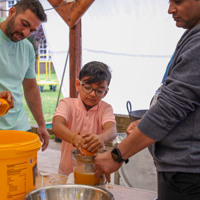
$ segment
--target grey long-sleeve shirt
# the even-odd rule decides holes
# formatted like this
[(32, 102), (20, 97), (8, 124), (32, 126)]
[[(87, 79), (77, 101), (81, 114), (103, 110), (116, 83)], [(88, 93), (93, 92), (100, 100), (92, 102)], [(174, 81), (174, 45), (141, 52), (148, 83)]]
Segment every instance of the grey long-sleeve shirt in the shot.
[(195, 173), (200, 173), (200, 24), (191, 30), (184, 33), (179, 42), (175, 51), (174, 58), (164, 85), (160, 89), (160, 93), (157, 101), (155, 105), (151, 107), (144, 117), (143, 117), (138, 125), (138, 127), (143, 133), (158, 141), (149, 148), (153, 156), (158, 171), (175, 171)]

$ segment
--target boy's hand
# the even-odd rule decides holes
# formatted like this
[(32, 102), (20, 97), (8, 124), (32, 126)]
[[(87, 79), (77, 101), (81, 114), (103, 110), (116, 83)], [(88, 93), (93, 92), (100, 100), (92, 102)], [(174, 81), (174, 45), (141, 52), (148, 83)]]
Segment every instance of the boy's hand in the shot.
[(81, 135), (77, 135), (79, 134), (75, 135), (72, 142), (74, 143), (72, 145), (74, 146), (81, 152), (82, 147), (83, 149), (84, 140)]
[(90, 152), (94, 152), (103, 147), (104, 145), (104, 143), (101, 137), (101, 135), (98, 135), (86, 133), (87, 134), (82, 135), (82, 136), (84, 139), (84, 143), (83, 148)]

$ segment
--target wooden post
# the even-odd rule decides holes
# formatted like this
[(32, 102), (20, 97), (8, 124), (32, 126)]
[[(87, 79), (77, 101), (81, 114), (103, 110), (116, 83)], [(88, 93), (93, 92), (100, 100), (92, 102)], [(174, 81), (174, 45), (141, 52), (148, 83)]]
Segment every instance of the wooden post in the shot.
[(77, 97), (77, 94), (75, 86), (75, 82), (78, 77), (79, 73), (81, 69), (82, 48), (81, 33), (81, 18), (78, 23), (72, 28), (70, 28), (70, 97), (74, 98)]
[(86, 11), (91, 5), (94, 1), (95, 0), (76, 0), (76, 1), (70, 9), (70, 27), (73, 27), (75, 24), (76, 26), (76, 24)]
[(70, 46), (69, 44), (70, 60), (69, 62), (70, 66), (70, 97), (77, 97), (77, 94), (75, 86), (75, 82), (78, 77), (79, 73), (81, 69), (82, 48), (81, 35), (81, 18), (86, 11), (91, 5), (94, 1), (95, 0), (77, 0), (73, 2), (68, 4), (63, 0), (48, 0), (50, 4), (54, 7), (58, 13), (67, 24), (69, 26), (70, 30), (70, 42), (69, 40)]

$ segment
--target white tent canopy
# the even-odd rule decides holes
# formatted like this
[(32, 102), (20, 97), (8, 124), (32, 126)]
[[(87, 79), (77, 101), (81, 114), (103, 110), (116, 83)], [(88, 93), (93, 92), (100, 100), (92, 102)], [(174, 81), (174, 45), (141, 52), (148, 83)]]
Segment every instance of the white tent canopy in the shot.
[[(133, 109), (145, 109), (149, 107), (149, 103), (155, 91), (159, 86), (167, 64), (175, 48), (177, 42), (184, 30), (177, 28), (171, 16), (167, 13), (169, 2), (165, 0), (128, 0), (124, 1), (118, 0), (96, 0), (87, 11), (82, 18), (82, 44), (83, 48), (82, 61), (83, 65), (91, 61), (96, 60), (104, 62), (109, 65), (112, 71), (112, 78), (109, 92), (104, 100), (112, 104), (116, 114), (127, 114), (126, 105), (127, 100), (131, 100)], [(51, 51), (56, 73), (60, 83), (69, 45), (69, 29), (67, 25), (56, 12), (55, 10), (47, 10), (52, 7), (47, 0), (40, 0), (46, 10), (48, 17), (48, 22), (43, 24), (44, 29), (50, 51)], [(62, 92), (65, 97), (69, 95), (69, 64), (66, 71)]]
[[(46, 11), (48, 21), (47, 22), (42, 24), (45, 35), (51, 55), (56, 73), (56, 74), (60, 84), (61, 82), (62, 76), (69, 46), (69, 29), (67, 25), (62, 19), (58, 13), (53, 9), (52, 8), (51, 4), (46, 0), (40, 0), (43, 6)], [(69, 83), (69, 65), (68, 63), (68, 68), (66, 69), (66, 73), (63, 81), (64, 83), (62, 87), (62, 92), (65, 97), (70, 95), (69, 94), (69, 85), (65, 83)]]

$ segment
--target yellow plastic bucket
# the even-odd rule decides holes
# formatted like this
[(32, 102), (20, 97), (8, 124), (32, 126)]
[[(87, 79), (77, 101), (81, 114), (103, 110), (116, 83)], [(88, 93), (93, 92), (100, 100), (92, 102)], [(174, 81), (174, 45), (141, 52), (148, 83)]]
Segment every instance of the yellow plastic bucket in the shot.
[(21, 200), (25, 199), (25, 195), (32, 190), (35, 189), (35, 178), (37, 166), (37, 152), (40, 148), (42, 144), (37, 134), (29, 132), (9, 130), (0, 130), (0, 200)]

